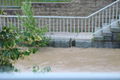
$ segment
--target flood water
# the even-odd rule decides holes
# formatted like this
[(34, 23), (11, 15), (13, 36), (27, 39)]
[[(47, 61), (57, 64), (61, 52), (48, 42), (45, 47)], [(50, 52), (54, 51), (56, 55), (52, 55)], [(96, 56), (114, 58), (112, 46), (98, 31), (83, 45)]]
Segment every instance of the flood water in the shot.
[(41, 67), (50, 66), (52, 70), (52, 72), (120, 72), (120, 49), (105, 49), (89, 48), (85, 48), (87, 49), (81, 48), (53, 48), (48, 47), (44, 48), (40, 48), (39, 52), (36, 53), (29, 56), (24, 57), (24, 59), (19, 59), (15, 64), (16, 68), (20, 69), (21, 72), (32, 72), (32, 68), (33, 66), (37, 66)]

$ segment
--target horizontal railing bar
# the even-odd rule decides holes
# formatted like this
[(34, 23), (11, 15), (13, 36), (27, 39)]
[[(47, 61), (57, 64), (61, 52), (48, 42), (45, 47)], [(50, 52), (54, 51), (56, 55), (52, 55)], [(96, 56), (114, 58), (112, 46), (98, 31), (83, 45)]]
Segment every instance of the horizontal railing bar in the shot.
[[(86, 17), (82, 17), (70, 16), (33, 16), (36, 18), (88, 18)], [(0, 17), (19, 17), (19, 16), (11, 15), (0, 15)], [(27, 17), (25, 16), (20, 16), (21, 17)]]
[[(66, 3), (71, 3), (69, 2), (28, 2), (33, 4), (44, 3), (44, 4), (53, 3), (51, 4), (57, 3), (61, 4)], [(23, 3), (24, 3), (24, 2), (23, 1)]]
[(20, 8), (22, 7), (16, 6), (0, 6), (0, 8)]

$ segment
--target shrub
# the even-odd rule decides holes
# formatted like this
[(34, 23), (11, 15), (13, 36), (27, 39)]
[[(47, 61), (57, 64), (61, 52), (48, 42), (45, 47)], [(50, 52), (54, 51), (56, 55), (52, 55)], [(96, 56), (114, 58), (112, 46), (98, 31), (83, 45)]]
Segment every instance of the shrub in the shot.
[(48, 66), (41, 68), (38, 66), (33, 66), (32, 70), (33, 68), (32, 72), (43, 72), (41, 73), (51, 72), (52, 71), (50, 66)]
[(48, 43), (44, 41), (49, 41), (45, 39), (47, 38), (44, 37), (45, 32), (47, 32), (47, 28), (39, 28), (37, 24), (36, 20), (33, 15), (32, 8), (31, 4), (27, 2), (26, 2), (22, 4), (24, 5), (21, 7), (23, 13), (25, 17), (18, 17), (20, 18), (22, 22), (22, 26), (24, 26), (26, 30), (24, 31), (23, 32), (23, 36), (22, 34), (23, 41), (29, 45), (35, 46), (39, 46), (39, 47), (43, 45), (44, 44), (45, 45)]
[[(18, 59), (19, 55), (20, 55), (19, 51), (20, 50), (16, 48), (16, 41), (18, 38), (17, 37), (17, 33), (13, 31), (15, 30), (11, 29), (13, 28), (3, 27), (1, 33), (0, 31), (0, 36), (1, 48), (1, 52), (3, 56), (10, 58), (13, 60)], [(8, 55), (8, 53), (9, 53), (9, 54)], [(13, 55), (13, 53), (14, 53), (14, 54)]]
[[(17, 60), (24, 55), (26, 56), (31, 54), (32, 53), (37, 53), (35, 52), (39, 49), (35, 47), (35, 46), (39, 47), (37, 46), (44, 46), (46, 45), (48, 40), (44, 35), (47, 30), (48, 29), (44, 28), (39, 29), (36, 22), (34, 17), (33, 16), (33, 12), (31, 10), (31, 4), (27, 3), (24, 3), (22, 7), (22, 10), (24, 14), (27, 17), (19, 17), (22, 21), (23, 24), (22, 24), (26, 29), (26, 31), (22, 31), (22, 32), (20, 31), (16, 32), (17, 30), (13, 28), (12, 27), (14, 26), (7, 27), (3, 27), (1, 32), (0, 33), (0, 42), (1, 46), (0, 53), (0, 71), (7, 71), (4, 69), (8, 69), (8, 68), (5, 67), (9, 67), (9, 70), (10, 71), (14, 69), (14, 66), (12, 64), (13, 61)], [(18, 47), (17, 43), (20, 43), (23, 42), (29, 45), (34, 46), (34, 47), (35, 48), (30, 48), (26, 50), (22, 50)]]
[(7, 14), (4, 10), (0, 10), (0, 15), (6, 15)]
[(0, 66), (0, 72), (1, 70), (6, 71), (6, 70), (11, 71), (12, 68), (13, 70), (12, 60), (16, 60), (22, 55), (18, 48), (16, 48), (17, 33), (13, 31), (13, 29), (12, 28), (4, 27), (3, 27), (1, 32), (0, 33), (0, 40), (1, 44), (0, 57), (0, 64), (1, 68)]
[(0, 54), (0, 71), (4, 72), (5, 71), (10, 71), (14, 70), (14, 66), (12, 64), (13, 61), (17, 60), (24, 55), (29, 55), (30, 53), (34, 53), (32, 49), (30, 50), (24, 50), (24, 51), (18, 48), (17, 45), (17, 40), (19, 39), (18, 35), (19, 34), (15, 32), (13, 28), (9, 27), (3, 27), (1, 32), (0, 33), (0, 41), (1, 45)]

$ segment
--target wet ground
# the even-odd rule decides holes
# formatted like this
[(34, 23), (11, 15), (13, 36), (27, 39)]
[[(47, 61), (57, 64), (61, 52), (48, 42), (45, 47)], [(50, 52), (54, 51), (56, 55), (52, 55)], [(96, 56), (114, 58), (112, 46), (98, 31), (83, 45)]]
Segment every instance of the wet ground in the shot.
[(41, 67), (50, 66), (52, 70), (52, 72), (120, 72), (120, 49), (116, 49), (96, 48), (64, 48), (51, 48), (45, 47), (47, 48), (41, 48), (38, 53), (28, 56), (23, 59), (19, 59), (15, 64), (15, 66), (23, 72), (31, 72), (33, 66), (37, 66)]

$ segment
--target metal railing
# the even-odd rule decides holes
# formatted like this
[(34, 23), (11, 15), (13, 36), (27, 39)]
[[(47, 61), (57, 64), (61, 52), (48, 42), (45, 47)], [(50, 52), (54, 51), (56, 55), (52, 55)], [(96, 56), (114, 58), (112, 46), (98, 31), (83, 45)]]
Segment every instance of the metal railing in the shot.
[(90, 19), (91, 23), (91, 24), (95, 31), (107, 25), (111, 24), (114, 19), (114, 21), (120, 18), (120, 0), (118, 0), (105, 7), (92, 14), (87, 17), (89, 21)]
[[(35, 18), (39, 28), (46, 27), (48, 28), (49, 32), (83, 32), (88, 31), (86, 32), (90, 31), (90, 32), (92, 31), (92, 27), (90, 28), (85, 29), (84, 25), (85, 26), (86, 26), (85, 23), (86, 25), (85, 20), (88, 18), (82, 17), (69, 17), (65, 16), (67, 17), (63, 16), (34, 16), (34, 18)], [(1, 16), (0, 17), (0, 25), (3, 26), (10, 26), (10, 24), (11, 24), (18, 27), (18, 29), (22, 30), (25, 28), (21, 25), (22, 23), (22, 21), (17, 17), (19, 16), (7, 16), (3, 15)], [(24, 15), (23, 17), (25, 17)]]
[[(38, 24), (38, 27), (47, 27), (50, 33), (51, 32), (72, 32), (76, 33), (83, 32), (96, 32), (94, 31), (98, 30), (106, 25), (111, 24), (113, 20), (114, 18), (114, 20), (119, 19), (120, 12), (119, 5), (120, 7), (119, 3), (120, 5), (120, 0), (118, 0), (109, 5), (90, 15), (91, 16), (83, 17), (79, 17), (57, 16), (34, 16)], [(18, 29), (23, 30), (24, 30), (24, 29), (21, 24), (22, 24), (20, 20), (19, 21), (18, 16), (11, 16), (1, 15), (0, 18), (0, 24), (1, 28), (3, 26), (9, 26), (9, 24), (13, 24), (13, 25), (18, 27)]]

